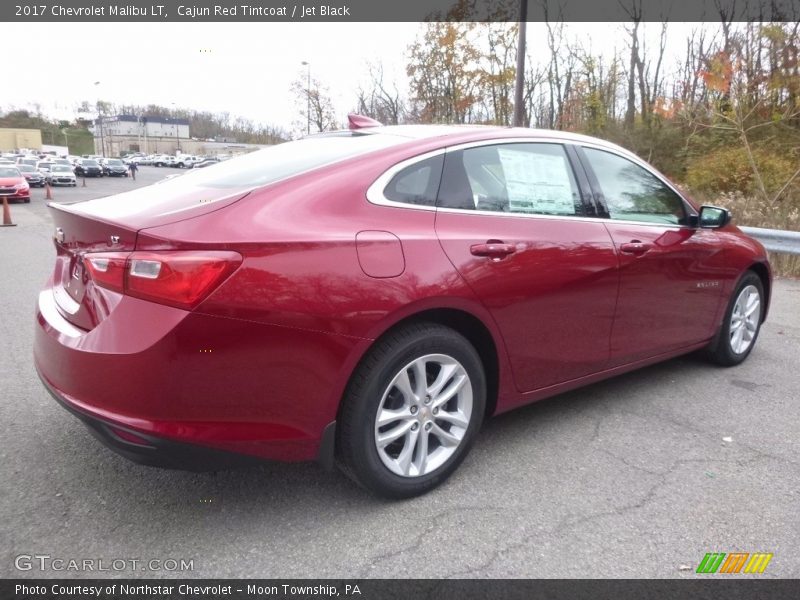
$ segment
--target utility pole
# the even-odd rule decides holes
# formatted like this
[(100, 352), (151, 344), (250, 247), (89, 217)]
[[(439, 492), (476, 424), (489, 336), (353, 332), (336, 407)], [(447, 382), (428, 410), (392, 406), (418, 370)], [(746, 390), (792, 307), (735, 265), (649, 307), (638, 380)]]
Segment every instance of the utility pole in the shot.
[(311, 121), (310, 116), (310, 104), (311, 84), (310, 67), (310, 63), (303, 60), (301, 64), (307, 67), (307, 87), (306, 91), (307, 97), (307, 135), (311, 134), (310, 133), (310, 125)]
[[(101, 153), (104, 158), (105, 156), (105, 144), (103, 128), (103, 116), (101, 108), (101, 103), (99, 97), (99, 91), (97, 97), (97, 102), (98, 124), (100, 136), (101, 149)], [(97, 81), (93, 83), (95, 87), (99, 86), (101, 82)]]
[(518, 32), (518, 42), (516, 68), (515, 89), (514, 112), (513, 124), (516, 128), (524, 126), (524, 110), (523, 99), (524, 77), (526, 45), (527, 0), (520, 0)]
[[(177, 147), (176, 154), (181, 151), (180, 144), (179, 135), (178, 122), (178, 118), (176, 115), (174, 118), (175, 125), (176, 139), (176, 145)], [(177, 114), (177, 107), (175, 102), (172, 103), (173, 109), (173, 114)]]

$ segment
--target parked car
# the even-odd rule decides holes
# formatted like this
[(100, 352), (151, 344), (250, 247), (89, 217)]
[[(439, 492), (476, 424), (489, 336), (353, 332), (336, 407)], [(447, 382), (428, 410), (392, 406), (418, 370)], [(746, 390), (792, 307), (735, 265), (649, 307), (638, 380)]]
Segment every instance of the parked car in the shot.
[(192, 167), (193, 169), (204, 168), (211, 165), (219, 163), (219, 159), (213, 158), (206, 158), (194, 163)]
[(168, 166), (170, 160), (174, 160), (174, 157), (167, 155), (158, 155), (153, 158), (152, 164), (157, 167), (163, 167)]
[(75, 165), (75, 173), (77, 176), (90, 177), (103, 177), (103, 172), (102, 167), (98, 161), (93, 159), (82, 159)]
[(16, 166), (0, 166), (0, 200), (4, 197), (10, 201), (15, 200), (30, 203), (30, 186), (20, 171)]
[(46, 177), (47, 181), (50, 185), (63, 185), (76, 186), (76, 176), (71, 166), (70, 165), (54, 164), (51, 168), (49, 173)]
[(57, 239), (54, 273), (39, 298), (33, 359), (45, 385), (59, 402), (87, 423), (102, 441), (128, 458), (151, 464), (212, 468), (224, 452), (271, 460), (321, 460), (325, 465), (342, 464), (353, 479), (375, 493), (394, 498), (420, 495), (444, 481), (467, 455), (485, 417), (690, 351), (703, 350), (717, 363), (730, 366), (743, 362), (754, 348), (772, 293), (771, 271), (764, 246), (741, 232), (723, 207), (699, 206), (638, 156), (600, 139), (557, 131), (484, 127), (399, 126), (330, 133), (281, 144), (164, 182), (111, 197), (51, 207)]
[(198, 161), (197, 157), (190, 155), (181, 155), (176, 157), (173, 166), (179, 168), (191, 168)]
[(46, 182), (45, 175), (38, 171), (35, 167), (28, 164), (18, 164), (16, 167), (28, 183), (30, 187), (44, 187)]
[(107, 158), (102, 165), (104, 175), (115, 176), (128, 177), (128, 166), (124, 164), (121, 159)]
[(46, 161), (39, 161), (36, 166), (38, 171), (39, 170), (43, 175), (47, 176), (53, 164), (53, 163), (48, 160)]

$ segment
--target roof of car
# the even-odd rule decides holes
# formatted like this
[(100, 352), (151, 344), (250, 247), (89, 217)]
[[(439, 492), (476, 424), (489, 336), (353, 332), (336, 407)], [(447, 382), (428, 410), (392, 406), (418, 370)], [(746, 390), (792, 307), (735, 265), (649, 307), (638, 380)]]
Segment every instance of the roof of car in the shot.
[(437, 138), (446, 138), (449, 144), (456, 144), (495, 139), (536, 138), (551, 138), (558, 141), (598, 145), (626, 154), (631, 154), (628, 150), (605, 140), (571, 132), (557, 130), (485, 125), (440, 125), (436, 124), (426, 125), (418, 125), (393, 125), (326, 132), (311, 135), (305, 137), (325, 137), (354, 136), (376, 134), (389, 135), (414, 140), (433, 140)]
[(468, 136), (472, 134), (480, 136), (487, 134), (495, 133), (502, 137), (551, 137), (560, 139), (587, 142), (602, 142), (603, 140), (580, 134), (558, 130), (515, 127), (506, 127), (490, 125), (394, 125), (366, 128), (355, 130), (360, 133), (380, 133), (405, 137), (412, 139), (421, 139), (452, 136), (457, 137)]

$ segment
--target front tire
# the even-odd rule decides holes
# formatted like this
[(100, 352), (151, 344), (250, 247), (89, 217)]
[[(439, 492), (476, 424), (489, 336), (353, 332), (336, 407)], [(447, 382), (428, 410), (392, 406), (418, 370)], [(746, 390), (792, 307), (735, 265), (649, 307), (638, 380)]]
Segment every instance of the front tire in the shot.
[(486, 380), (482, 363), (474, 347), (456, 331), (435, 323), (417, 323), (391, 332), (371, 349), (352, 377), (344, 398), (338, 426), (338, 456), (342, 470), (366, 489), (388, 498), (408, 498), (426, 493), (443, 482), (455, 471), (470, 449), (482, 423), (486, 401)]
[(747, 358), (755, 345), (759, 333), (764, 311), (764, 291), (761, 279), (752, 271), (747, 271), (738, 282), (730, 298), (726, 312), (720, 330), (707, 350), (707, 354), (712, 361), (723, 366), (733, 366), (741, 363)]

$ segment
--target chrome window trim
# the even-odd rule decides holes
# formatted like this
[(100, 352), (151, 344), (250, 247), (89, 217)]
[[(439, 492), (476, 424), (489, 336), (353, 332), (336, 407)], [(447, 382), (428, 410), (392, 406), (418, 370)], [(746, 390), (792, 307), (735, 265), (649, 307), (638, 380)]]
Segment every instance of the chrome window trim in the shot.
[(518, 218), (552, 219), (564, 221), (573, 221), (577, 219), (590, 222), (615, 223), (683, 229), (697, 229), (687, 225), (616, 219), (578, 215), (555, 215), (516, 213), (508, 213), (493, 211), (483, 211), (410, 204), (394, 201), (386, 198), (383, 192), (390, 181), (400, 171), (417, 163), (449, 152), (490, 145), (524, 143), (544, 143), (592, 148), (610, 153), (631, 161), (647, 171), (678, 195), (690, 215), (695, 210), (678, 190), (636, 155), (627, 151), (620, 152), (616, 147), (602, 144), (548, 137), (513, 137), (467, 142), (441, 148), (406, 159), (390, 167), (369, 186), (366, 193), (367, 200), (374, 205), (413, 210), (434, 211), (470, 215)]
[(419, 210), (436, 211), (436, 206), (429, 206), (398, 202), (388, 199), (384, 194), (385, 189), (396, 174), (406, 168), (415, 164), (434, 157), (445, 154), (448, 149), (445, 147), (409, 158), (394, 165), (384, 172), (367, 190), (366, 197), (370, 203), (383, 206)]

